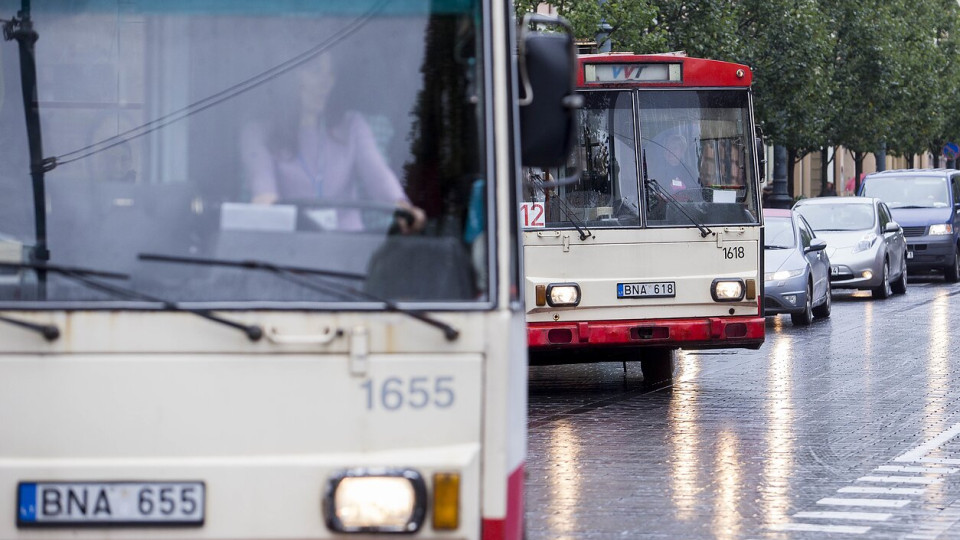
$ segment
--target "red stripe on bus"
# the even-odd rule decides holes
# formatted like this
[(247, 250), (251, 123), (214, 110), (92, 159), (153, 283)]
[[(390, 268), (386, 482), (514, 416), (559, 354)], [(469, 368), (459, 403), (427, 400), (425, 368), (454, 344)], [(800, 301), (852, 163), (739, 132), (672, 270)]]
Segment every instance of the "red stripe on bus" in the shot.
[(725, 347), (758, 345), (763, 342), (765, 330), (765, 318), (760, 316), (718, 317), (687, 319), (662, 319), (629, 321), (596, 321), (565, 323), (528, 323), (528, 347), (533, 348), (572, 348), (588, 346), (614, 346), (621, 345), (644, 346), (720, 346)]
[(484, 519), (482, 526), (482, 540), (523, 540), (523, 513), (524, 468), (522, 464), (508, 476), (506, 514), (505, 519)]

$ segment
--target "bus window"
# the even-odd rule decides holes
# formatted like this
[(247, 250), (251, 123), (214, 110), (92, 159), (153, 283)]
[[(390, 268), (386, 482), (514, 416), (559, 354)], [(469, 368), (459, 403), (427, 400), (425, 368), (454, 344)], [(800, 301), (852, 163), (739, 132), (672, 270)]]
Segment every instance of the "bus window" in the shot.
[[(47, 240), (51, 263), (102, 268), (130, 275), (135, 291), (178, 301), (364, 303), (367, 297), (335, 293), (347, 287), (380, 297), (415, 302), (472, 302), (489, 299), (489, 236), (481, 219), (467, 235), (466, 224), (471, 205), (485, 210), (486, 180), (483, 84), (478, 83), (483, 47), (470, 3), (445, 4), (433, 11), (418, 3), (403, 2), (381, 14), (375, 3), (247, 3), (217, 2), (132, 3), (98, 0), (87, 3), (37, 3), (32, 15), (43, 37), (37, 52), (38, 93), (45, 155), (57, 157), (57, 166), (46, 174)], [(0, 120), (0, 138), (2, 155), (17, 151), (0, 180), (7, 196), (0, 206), (0, 234), (33, 245), (32, 191), (26, 164), (22, 104), (18, 103), (16, 47), (6, 47), (0, 60)], [(141, 253), (233, 260), (257, 259), (285, 265), (318, 268), (346, 276), (327, 294), (303, 289), (265, 273), (233, 268), (205, 268), (143, 261)], [(116, 298), (52, 275), (46, 297), (50, 301), (104, 301)], [(0, 301), (23, 298), (22, 290), (0, 295)], [(387, 33), (395, 54), (382, 54)], [(416, 225), (412, 234), (403, 229), (410, 218)], [(467, 105), (454, 107), (433, 106), (448, 102)]]
[(639, 91), (641, 144), (646, 180), (657, 185), (647, 185), (645, 191), (645, 211), (647, 223), (652, 226), (693, 226), (691, 218), (706, 225), (758, 224), (757, 199), (753, 181), (752, 131), (746, 92), (724, 91), (684, 91)]
[[(631, 93), (622, 92), (586, 92), (584, 106), (579, 112), (580, 129), (576, 146), (566, 169), (533, 173), (533, 183), (525, 193), (525, 202), (543, 201), (546, 227), (571, 227), (575, 224), (584, 224), (593, 227), (639, 226), (639, 206), (634, 116)], [(584, 167), (578, 182), (547, 189), (537, 188), (539, 179), (553, 180), (574, 175), (579, 162)]]

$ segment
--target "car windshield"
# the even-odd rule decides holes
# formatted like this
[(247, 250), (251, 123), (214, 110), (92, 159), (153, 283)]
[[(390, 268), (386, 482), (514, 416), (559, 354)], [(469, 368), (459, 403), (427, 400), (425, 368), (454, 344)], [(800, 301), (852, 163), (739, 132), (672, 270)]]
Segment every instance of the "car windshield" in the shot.
[(791, 218), (787, 217), (765, 217), (764, 222), (764, 247), (774, 249), (793, 248), (796, 244), (793, 223)]
[[(310, 308), (362, 302), (377, 310), (370, 297), (415, 302), (478, 302), (490, 298), (491, 219), (487, 219), (486, 107), (482, 8), (478, 0), (338, 0), (321, 2), (222, 0), (53, 0), (33, 3), (31, 17), (40, 38), (36, 45), (37, 85), (44, 157), (56, 157), (56, 167), (46, 173), (45, 223), (50, 264), (83, 266), (130, 275), (124, 287), (174, 301), (250, 307), (298, 304)], [(38, 245), (17, 42), (5, 41), (0, 50), (0, 262), (45, 260)], [(50, 273), (44, 285), (33, 270), (4, 270), (0, 277), (0, 303), (117, 301), (116, 297)], [(225, 261), (250, 260), (333, 273), (333, 294), (302, 287), (261, 270), (143, 260), (144, 252)], [(0, 0), (0, 20), (16, 17), (22, 0)]]
[(873, 204), (860, 203), (844, 203), (840, 204), (802, 204), (795, 207), (795, 211), (801, 214), (815, 231), (856, 231), (872, 229), (875, 225), (876, 221)]
[(868, 177), (864, 183), (862, 195), (878, 198), (885, 202), (892, 208), (912, 207), (929, 208), (944, 208), (949, 206), (949, 184), (945, 177), (891, 176), (879, 176), (875, 177)]

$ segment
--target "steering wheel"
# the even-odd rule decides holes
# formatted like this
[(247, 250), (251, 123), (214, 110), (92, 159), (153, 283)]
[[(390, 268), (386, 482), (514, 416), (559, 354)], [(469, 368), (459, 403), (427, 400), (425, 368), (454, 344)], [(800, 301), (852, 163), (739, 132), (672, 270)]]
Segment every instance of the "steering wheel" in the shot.
[(320, 198), (295, 198), (293, 199), (281, 199), (273, 203), (279, 205), (291, 205), (297, 207), (297, 229), (303, 231), (315, 231), (338, 230), (340, 217), (339, 213), (343, 210), (358, 211), (362, 225), (361, 232), (384, 232), (388, 234), (399, 234), (401, 219), (409, 229), (415, 222), (415, 215), (408, 209), (393, 203), (365, 200), (347, 200)]

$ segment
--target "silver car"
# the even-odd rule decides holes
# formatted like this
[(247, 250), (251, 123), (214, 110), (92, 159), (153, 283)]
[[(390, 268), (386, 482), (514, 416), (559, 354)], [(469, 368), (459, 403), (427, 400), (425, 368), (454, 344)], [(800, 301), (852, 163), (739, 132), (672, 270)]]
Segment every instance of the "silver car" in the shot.
[(814, 229), (818, 237), (827, 240), (827, 253), (831, 261), (831, 286), (835, 289), (870, 289), (874, 298), (886, 298), (894, 293), (901, 294), (907, 291), (907, 248), (902, 228), (892, 219), (890, 209), (880, 199), (868, 197), (823, 197), (799, 200), (794, 206), (794, 210), (801, 214)]

